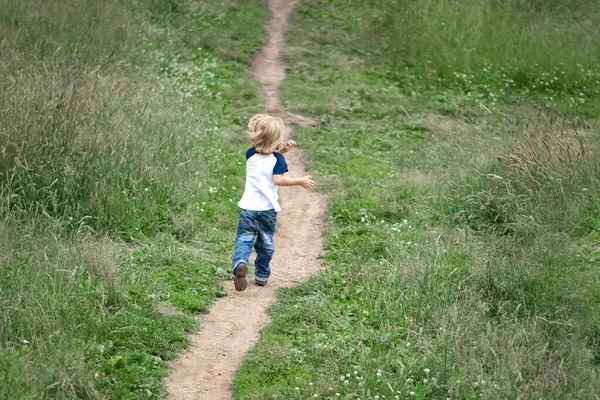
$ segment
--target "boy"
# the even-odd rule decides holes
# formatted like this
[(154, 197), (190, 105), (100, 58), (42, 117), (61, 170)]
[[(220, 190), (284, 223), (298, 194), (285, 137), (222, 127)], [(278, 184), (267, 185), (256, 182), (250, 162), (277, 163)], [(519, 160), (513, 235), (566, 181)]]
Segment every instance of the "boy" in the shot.
[(288, 170), (286, 161), (283, 155), (288, 152), (297, 144), (293, 141), (289, 141), (283, 146), (283, 138), (285, 130), (284, 122), (279, 118), (265, 114), (257, 114), (251, 118), (248, 124), (250, 142), (252, 146), (246, 153), (246, 178), (245, 191), (238, 205), (241, 209), (238, 225), (232, 264), (232, 271), (234, 275), (234, 285), (236, 290), (241, 291), (245, 290), (247, 286), (246, 276), (248, 269), (249, 258), (253, 245), (256, 253), (254, 276), (257, 286), (265, 286), (270, 275), (270, 262), (274, 253), (274, 246), (273, 237), (276, 225), (276, 217), (281, 208), (278, 202), (278, 186), (301, 186), (308, 190), (313, 188), (314, 183), (310, 175), (302, 178), (290, 178), (283, 176)]

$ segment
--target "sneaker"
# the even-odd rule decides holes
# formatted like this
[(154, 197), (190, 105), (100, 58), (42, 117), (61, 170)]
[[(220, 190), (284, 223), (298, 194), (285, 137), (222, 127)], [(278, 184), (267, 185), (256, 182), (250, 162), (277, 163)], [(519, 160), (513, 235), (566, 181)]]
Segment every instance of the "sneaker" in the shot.
[(244, 291), (247, 287), (247, 282), (246, 277), (248, 269), (247, 265), (243, 263), (240, 263), (236, 268), (234, 274), (234, 286), (237, 291)]

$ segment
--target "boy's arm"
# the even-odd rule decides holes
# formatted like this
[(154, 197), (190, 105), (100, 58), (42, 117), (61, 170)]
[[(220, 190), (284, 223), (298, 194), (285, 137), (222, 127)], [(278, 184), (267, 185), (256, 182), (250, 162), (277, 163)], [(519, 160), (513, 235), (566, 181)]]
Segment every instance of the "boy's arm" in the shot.
[(308, 190), (312, 189), (314, 186), (314, 182), (311, 176), (305, 176), (301, 178), (290, 178), (285, 176), (281, 174), (274, 174), (273, 177), (274, 183), (278, 186), (301, 186)]

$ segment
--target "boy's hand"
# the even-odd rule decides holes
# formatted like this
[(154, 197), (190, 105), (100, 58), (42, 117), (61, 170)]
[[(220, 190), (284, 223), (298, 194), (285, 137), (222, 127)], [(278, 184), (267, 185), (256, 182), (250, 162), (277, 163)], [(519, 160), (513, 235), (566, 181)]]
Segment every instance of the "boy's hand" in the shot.
[(308, 190), (312, 189), (314, 186), (314, 182), (311, 176), (303, 176), (305, 177), (301, 178), (301, 182), (300, 185), (304, 188)]
[(284, 154), (288, 152), (294, 147), (297, 145), (295, 141), (290, 140), (290, 141), (287, 142), (279, 152), (280, 154)]

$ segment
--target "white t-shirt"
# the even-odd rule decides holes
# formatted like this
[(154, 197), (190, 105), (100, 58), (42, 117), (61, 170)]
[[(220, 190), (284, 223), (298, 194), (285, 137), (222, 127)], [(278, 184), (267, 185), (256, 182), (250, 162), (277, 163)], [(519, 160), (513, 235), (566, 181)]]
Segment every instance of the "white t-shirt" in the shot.
[(285, 174), (288, 170), (287, 164), (283, 155), (277, 152), (269, 155), (264, 155), (257, 152), (254, 148), (250, 148), (246, 153), (246, 180), (244, 193), (238, 205), (241, 208), (254, 211), (262, 211), (274, 209), (276, 212), (280, 212), (281, 208), (278, 202), (278, 189), (273, 180), (273, 174)]

